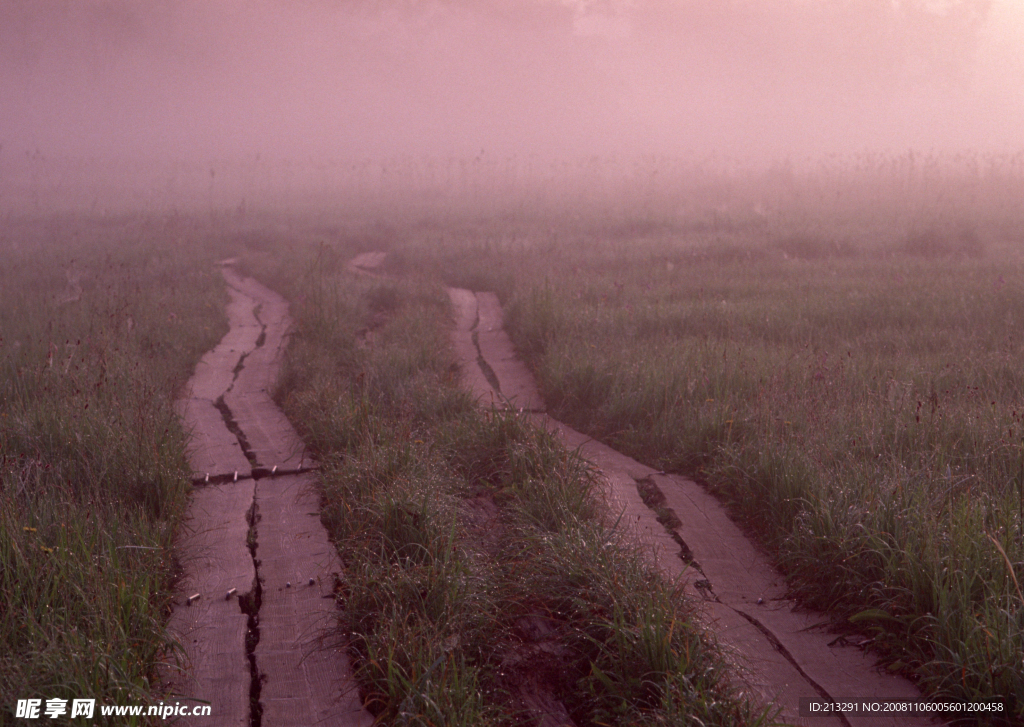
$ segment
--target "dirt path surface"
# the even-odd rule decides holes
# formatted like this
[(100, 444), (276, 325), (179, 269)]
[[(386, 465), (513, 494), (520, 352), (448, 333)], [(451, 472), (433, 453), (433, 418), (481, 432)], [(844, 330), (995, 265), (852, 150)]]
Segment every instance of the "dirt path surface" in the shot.
[(368, 273), (375, 276), (377, 274), (373, 271), (380, 266), (386, 257), (387, 253), (378, 251), (371, 251), (358, 254), (349, 262), (349, 268), (355, 272)]
[[(873, 702), (922, 700), (921, 694), (910, 681), (880, 672), (871, 656), (823, 629), (826, 618), (821, 614), (798, 611), (785, 596), (785, 581), (743, 534), (716, 500), (688, 478), (660, 473), (548, 417), (530, 372), (518, 359), (503, 327), (502, 312), (495, 294), (458, 289), (447, 290), (457, 317), (453, 340), (465, 383), (482, 403), (524, 409), (536, 423), (553, 431), (598, 468), (607, 482), (615, 514), (649, 549), (658, 567), (671, 578), (680, 578), (702, 605), (702, 620), (716, 633), (738, 667), (741, 680), (764, 700), (782, 708), (780, 718), (797, 725), (864, 727), (936, 724), (926, 717), (910, 714), (886, 715), (857, 713), (829, 716), (800, 717), (800, 700)], [(641, 498), (641, 489), (673, 511), (682, 524), (670, 532)]]
[(333, 725), (371, 725), (372, 717), (361, 706), (345, 649), (331, 641), (335, 617), (334, 584), (341, 565), (320, 521), (314, 467), (294, 429), (270, 398), (269, 389), (277, 378), (290, 322), (287, 303), (271, 290), (237, 273), (226, 260), (222, 267), (231, 299), (228, 308), (230, 331), (216, 347), (202, 358), (178, 408), (192, 436), (189, 457), (196, 485), (179, 551), (186, 575), (168, 627), (184, 651), (168, 680), (178, 700), (210, 703), (211, 716), (179, 719), (180, 724), (292, 726)]

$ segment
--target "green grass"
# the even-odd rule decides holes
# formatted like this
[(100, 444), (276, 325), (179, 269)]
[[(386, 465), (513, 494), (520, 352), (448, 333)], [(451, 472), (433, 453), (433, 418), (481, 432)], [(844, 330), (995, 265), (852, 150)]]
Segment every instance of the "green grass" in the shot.
[(184, 458), (184, 436), (171, 404), (197, 361), (225, 333), (223, 286), (212, 264), (212, 247), (203, 243), (206, 233), (184, 221), (137, 216), (106, 220), (56, 216), (39, 220), (6, 220), (0, 248), (0, 466), (0, 638), (0, 723), (11, 719), (18, 698), (94, 698), (101, 704), (149, 703), (155, 695), (155, 666), (171, 648), (163, 629), (176, 570), (172, 550), (174, 531), (186, 507), (190, 476)]
[(877, 220), (835, 222), (807, 213), (753, 225), (721, 225), (712, 230), (583, 220), (564, 225), (478, 223), (427, 239), (411, 239), (398, 250), (398, 269), (430, 270), (450, 283), (500, 292), (515, 344), (533, 369), (554, 416), (656, 467), (694, 475), (722, 497), (775, 555), (798, 599), (867, 634), (889, 669), (913, 676), (930, 696), (958, 699), (1004, 698), (1017, 718), (1024, 717), (1024, 601), (1024, 367), (1019, 324), (1024, 318), (1024, 273), (1016, 251), (1000, 241), (1008, 223), (978, 224), (973, 233), (887, 229)]
[[(934, 697), (960, 699), (1006, 698), (1016, 720), (1024, 717), (1024, 370), (1019, 325), (1024, 318), (1024, 271), (1012, 246), (1021, 226), (1009, 218), (969, 226), (923, 227), (890, 207), (875, 219), (814, 209), (735, 221), (718, 212), (690, 222), (648, 212), (634, 219), (509, 216), (359, 224), (274, 233), (204, 229), (180, 218), (6, 220), (0, 243), (0, 450), (0, 721), (21, 697), (94, 697), (106, 703), (146, 703), (153, 695), (154, 664), (171, 648), (162, 629), (175, 568), (171, 547), (188, 492), (182, 433), (170, 405), (197, 360), (223, 334), (223, 286), (211, 261), (239, 250), (260, 279), (290, 297), (298, 326), (280, 396), (324, 466), (325, 515), (347, 566), (341, 594), (362, 690), (384, 722), (400, 724), (510, 724), (525, 717), (522, 696), (541, 681), (580, 724), (758, 724), (764, 716), (734, 698), (712, 644), (698, 634), (684, 602), (602, 523), (590, 475), (576, 458), (514, 416), (478, 411), (459, 390), (447, 343), (447, 305), (436, 280), (500, 293), (514, 338), (557, 417), (653, 465), (694, 475), (719, 494), (774, 553), (798, 598), (868, 636), (890, 669), (910, 674)], [(389, 267), (403, 282), (354, 280), (343, 271), (351, 253), (393, 245)]]
[[(648, 567), (644, 558), (602, 522), (603, 509), (590, 469), (551, 437), (512, 414), (477, 409), (460, 387), (448, 344), (448, 301), (437, 285), (413, 279), (400, 282), (357, 279), (336, 268), (325, 269), (326, 251), (318, 250), (291, 280), (297, 327), (279, 397), (322, 463), (324, 518), (346, 566), (339, 592), (342, 632), (349, 635), (357, 678), (369, 707), (384, 724), (453, 725), (528, 724), (528, 695), (539, 691), (558, 699), (578, 724), (764, 724), (767, 717), (736, 697), (712, 641), (700, 634), (685, 599)], [(377, 321), (371, 344), (361, 345), (360, 331)]]

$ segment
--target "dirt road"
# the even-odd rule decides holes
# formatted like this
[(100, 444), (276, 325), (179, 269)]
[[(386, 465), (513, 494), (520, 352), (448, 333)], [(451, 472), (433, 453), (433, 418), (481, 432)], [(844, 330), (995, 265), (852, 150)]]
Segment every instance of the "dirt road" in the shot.
[[(286, 303), (277, 295), (225, 265), (231, 330), (200, 362), (179, 411), (194, 434), (190, 457), (197, 485), (189, 514), (188, 533), (179, 547), (186, 573), (170, 627), (184, 648), (179, 670), (169, 681), (177, 694), (212, 705), (211, 716), (182, 722), (222, 725), (371, 725), (372, 719), (360, 704), (344, 648), (329, 641), (334, 614), (333, 586), (340, 564), (319, 520), (313, 466), (293, 429), (269, 397), (268, 388), (277, 377), (289, 323)], [(920, 695), (910, 682), (878, 672), (871, 657), (818, 628), (824, 616), (798, 611), (784, 596), (784, 580), (738, 529), (715, 500), (690, 480), (656, 471), (548, 417), (530, 373), (518, 359), (503, 327), (501, 306), (493, 294), (451, 289), (449, 293), (457, 318), (453, 339), (466, 384), (483, 403), (517, 407), (539, 424), (554, 431), (602, 471), (620, 521), (648, 546), (653, 560), (667, 576), (682, 579), (702, 607), (704, 621), (730, 652), (743, 684), (782, 709), (782, 717), (793, 724), (866, 726), (932, 724), (922, 717), (865, 715), (801, 718), (800, 700), (917, 701)], [(669, 533), (641, 498), (639, 488), (659, 493), (683, 525)], [(377, 267), (383, 256), (360, 258), (360, 269)]]
[(227, 310), (230, 330), (220, 343), (203, 357), (177, 408), (192, 436), (189, 458), (196, 484), (184, 536), (177, 548), (186, 574), (168, 627), (184, 650), (166, 678), (175, 696), (165, 700), (210, 704), (211, 716), (180, 719), (180, 724), (310, 727), (314, 725), (365, 726), (374, 720), (362, 707), (343, 645), (332, 641), (335, 619), (334, 584), (341, 565), (319, 519), (319, 500), (315, 490), (315, 469), (294, 429), (270, 398), (269, 390), (277, 378), (290, 322), (287, 303), (271, 290), (238, 274), (228, 260), (221, 265), (231, 299)]
[[(647, 546), (655, 563), (669, 578), (682, 579), (702, 608), (703, 621), (731, 654), (742, 682), (763, 700), (781, 706), (781, 718), (798, 725), (861, 727), (887, 727), (935, 724), (921, 715), (848, 713), (844, 715), (804, 717), (800, 715), (801, 700), (874, 702), (922, 700), (919, 690), (907, 680), (880, 672), (869, 655), (852, 645), (845, 645), (821, 626), (827, 621), (825, 615), (798, 610), (785, 596), (785, 581), (731, 520), (718, 502), (688, 478), (660, 473), (572, 429), (548, 416), (530, 372), (518, 359), (503, 326), (501, 306), (493, 293), (451, 289), (447, 290), (457, 317), (452, 339), (465, 384), (483, 404), (515, 407), (558, 435), (599, 469), (608, 485), (616, 516)], [(640, 496), (641, 488), (662, 498), (682, 524), (670, 533)]]

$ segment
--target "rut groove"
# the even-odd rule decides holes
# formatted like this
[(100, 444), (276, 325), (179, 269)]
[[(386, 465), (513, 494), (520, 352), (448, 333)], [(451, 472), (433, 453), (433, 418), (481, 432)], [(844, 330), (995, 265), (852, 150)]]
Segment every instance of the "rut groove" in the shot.
[(195, 487), (177, 552), (183, 565), (181, 592), (167, 627), (182, 649), (163, 668), (161, 678), (171, 701), (210, 704), (211, 716), (179, 718), (177, 724), (230, 725), (240, 727), (306, 727), (319, 724), (365, 727), (374, 721), (360, 701), (344, 645), (336, 639), (334, 585), (341, 566), (319, 518), (319, 498), (315, 488), (315, 463), (308, 456), (297, 434), (269, 396), (269, 389), (277, 379), (290, 325), (286, 301), (255, 281), (239, 275), (228, 260), (221, 267), (231, 301), (228, 306), (229, 331), (216, 348), (204, 355), (177, 408), (192, 436), (188, 452)]
[[(518, 358), (503, 326), (502, 310), (495, 294), (451, 288), (447, 290), (456, 317), (452, 340), (464, 383), (481, 404), (512, 408), (551, 431), (593, 464), (605, 481), (618, 521), (646, 546), (654, 563), (669, 577), (680, 580), (699, 605), (702, 621), (717, 637), (739, 673), (739, 686), (763, 702), (779, 706), (781, 718), (794, 725), (861, 727), (923, 726), (937, 724), (923, 715), (842, 714), (809, 718), (799, 716), (800, 700), (857, 701), (924, 701), (918, 689), (906, 679), (880, 672), (871, 656), (853, 646), (835, 646), (821, 627), (825, 616), (799, 610), (787, 599), (784, 580), (761, 553), (750, 543), (714, 498), (689, 479), (654, 470), (548, 416), (531, 374)], [(661, 517), (644, 502), (641, 491), (655, 489), (659, 508), (675, 517)]]
[[(247, 514), (249, 529), (247, 537), (247, 544), (253, 563), (254, 576), (250, 592), (239, 597), (239, 608), (247, 617), (247, 629), (245, 643), (245, 652), (249, 667), (249, 727), (262, 727), (262, 703), (261, 699), (263, 676), (260, 671), (256, 656), (256, 648), (260, 641), (259, 612), (262, 602), (262, 585), (260, 577), (259, 561), (256, 556), (258, 545), (257, 525), (259, 518), (257, 499), (258, 495), (254, 485), (254, 495), (252, 504)], [(231, 598), (229, 593), (225, 598)]]

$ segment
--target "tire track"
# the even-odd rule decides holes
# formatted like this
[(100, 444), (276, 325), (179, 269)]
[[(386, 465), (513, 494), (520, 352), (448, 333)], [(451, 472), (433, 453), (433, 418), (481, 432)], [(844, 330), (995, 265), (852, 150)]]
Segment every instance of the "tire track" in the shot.
[(278, 376), (290, 324), (287, 302), (274, 292), (234, 271), (231, 260), (221, 264), (231, 300), (227, 309), (230, 329), (222, 341), (202, 358), (177, 408), (192, 436), (188, 454), (196, 487), (177, 549), (184, 568), (181, 592), (167, 626), (182, 648), (161, 675), (173, 700), (211, 704), (211, 717), (179, 718), (179, 724), (306, 727), (318, 724), (364, 727), (374, 721), (361, 704), (343, 643), (336, 637), (334, 593), (341, 562), (319, 519), (319, 499), (312, 462), (293, 428), (268, 393)]
[[(796, 604), (787, 599), (784, 579), (733, 523), (719, 502), (689, 479), (654, 470), (548, 416), (530, 372), (519, 360), (504, 329), (501, 307), (494, 293), (447, 289), (456, 317), (452, 338), (464, 383), (481, 403), (519, 409), (535, 423), (557, 434), (570, 447), (592, 463), (605, 480), (616, 521), (645, 545), (655, 564), (669, 577), (679, 580), (698, 602), (703, 622), (718, 638), (736, 668), (741, 686), (761, 701), (780, 706), (781, 718), (794, 725), (861, 727), (919, 726), (936, 724), (930, 718), (915, 714), (886, 715), (857, 713), (809, 718), (800, 716), (800, 700), (857, 701), (923, 701), (915, 686), (901, 677), (880, 673), (871, 657), (855, 647), (836, 645), (824, 629), (825, 615), (796, 610)], [(673, 517), (662, 523), (640, 494), (653, 488)], [(497, 382), (490, 383), (477, 359), (489, 366)]]

